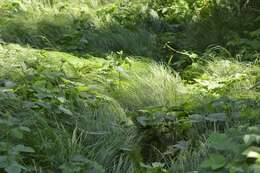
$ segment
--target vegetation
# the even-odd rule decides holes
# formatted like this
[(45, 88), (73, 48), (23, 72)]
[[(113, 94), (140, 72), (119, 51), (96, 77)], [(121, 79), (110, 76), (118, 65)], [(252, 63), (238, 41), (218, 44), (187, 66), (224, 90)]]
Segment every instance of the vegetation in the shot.
[(123, 0), (6, 0), (0, 2), (0, 172), (9, 173), (196, 173), (258, 173), (260, 169), (260, 20), (260, 0)]

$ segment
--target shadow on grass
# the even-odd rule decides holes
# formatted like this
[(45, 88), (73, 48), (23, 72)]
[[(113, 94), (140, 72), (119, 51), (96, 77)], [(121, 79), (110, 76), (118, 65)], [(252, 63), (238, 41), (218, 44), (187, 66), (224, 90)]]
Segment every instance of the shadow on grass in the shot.
[(62, 14), (62, 15), (42, 17), (37, 20), (19, 16), (14, 18), (8, 19), (1, 25), (0, 23), (0, 38), (7, 43), (16, 43), (22, 45), (28, 45), (35, 48), (55, 50), (72, 53), (78, 55), (90, 54), (96, 56), (103, 57), (111, 52), (122, 51), (128, 55), (152, 57), (156, 59), (160, 54), (159, 52), (155, 35), (143, 29), (139, 29), (131, 30), (117, 24), (107, 24), (103, 26), (97, 26), (86, 16), (83, 18), (77, 18), (67, 15)]

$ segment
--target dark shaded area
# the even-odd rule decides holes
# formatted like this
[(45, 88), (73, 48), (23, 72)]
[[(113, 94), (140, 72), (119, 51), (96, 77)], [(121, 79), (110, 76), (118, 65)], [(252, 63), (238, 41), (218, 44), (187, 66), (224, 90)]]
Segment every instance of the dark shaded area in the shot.
[[(193, 7), (193, 2), (187, 1), (190, 7), (190, 12), (182, 16), (173, 16), (169, 9), (166, 14), (161, 11), (161, 6), (167, 8), (175, 2), (169, 1), (164, 3), (154, 0), (149, 3), (146, 11), (141, 12), (142, 3), (135, 4), (122, 3), (117, 9), (111, 10), (102, 10), (98, 16), (103, 22), (98, 27), (93, 21), (92, 17), (86, 14), (77, 17), (62, 13), (58, 13), (58, 15), (47, 15), (36, 20), (30, 19), (30, 15), (15, 16), (11, 18), (3, 17), (0, 28), (0, 36), (3, 41), (9, 43), (17, 43), (23, 45), (29, 45), (34, 48), (55, 50), (72, 53), (76, 55), (83, 56), (89, 54), (100, 57), (104, 57), (111, 52), (122, 51), (127, 55), (140, 56), (149, 57), (158, 60), (168, 61), (173, 52), (163, 46), (167, 43), (176, 50), (186, 50), (193, 51), (200, 54), (211, 45), (219, 45), (227, 48), (233, 55), (238, 53), (238, 48), (243, 44), (249, 51), (253, 52), (258, 49), (255, 45), (260, 42), (256, 38), (252, 37), (248, 33), (257, 29), (260, 24), (260, 20), (256, 18), (260, 15), (260, 5), (258, 1), (240, 2), (239, 6), (233, 6), (239, 2), (226, 3), (222, 2), (209, 5), (200, 10), (199, 14), (195, 14)], [(174, 61), (180, 62), (177, 68), (183, 69), (192, 63), (190, 59), (179, 54), (174, 53)], [(113, 19), (109, 22), (105, 19), (108, 14)], [(238, 42), (236, 38), (247, 39), (242, 43)], [(193, 17), (197, 17), (196, 21)]]
[[(161, 153), (165, 153), (170, 146), (174, 145), (176, 149), (171, 151), (172, 158), (176, 158), (181, 150), (180, 146), (185, 147), (185, 141), (194, 141), (188, 145), (192, 145), (194, 149), (199, 145), (194, 138), (196, 138), (200, 135), (204, 134), (206, 135), (215, 130), (219, 132), (225, 132), (226, 129), (238, 126), (240, 122), (247, 122), (250, 126), (260, 122), (258, 117), (260, 109), (260, 101), (252, 99), (232, 98), (223, 95), (207, 103), (204, 103), (191, 109), (188, 108), (184, 105), (179, 107), (169, 107), (165, 106), (149, 108), (142, 112), (134, 113), (134, 122), (137, 128), (137, 132), (142, 138), (139, 144), (143, 160), (147, 163), (154, 163), (158, 157), (158, 150)], [(174, 112), (176, 117), (169, 116), (167, 119), (167, 112)], [(142, 123), (140, 123), (140, 118), (144, 119)], [(147, 118), (155, 116), (152, 118)]]
[(39, 21), (31, 21), (24, 18), (15, 18), (8, 21), (5, 25), (1, 26), (1, 38), (4, 42), (11, 43), (15, 43), (23, 45), (29, 45), (34, 48), (55, 50), (72, 53), (78, 55), (90, 54), (103, 57), (111, 52), (122, 51), (127, 54), (137, 56), (145, 56), (155, 58), (155, 59), (160, 56), (160, 52), (158, 48), (156, 35), (144, 29), (138, 28), (134, 30), (129, 29), (117, 24), (107, 24), (106, 26), (98, 27), (86, 16), (83, 18), (72, 18), (66, 15), (46, 17)]
[(208, 46), (213, 45), (218, 45), (229, 48), (232, 53), (238, 53), (239, 45), (231, 47), (229, 43), (235, 40), (237, 37), (247, 39), (256, 39), (251, 37), (248, 33), (254, 31), (258, 29), (260, 25), (260, 20), (256, 18), (260, 15), (260, 1), (254, 0), (246, 2), (241, 1), (239, 6), (237, 1), (230, 1), (229, 5), (225, 5), (217, 4), (210, 6), (201, 10), (200, 13), (201, 18), (190, 25), (189, 24), (186, 30), (188, 47), (194, 50), (200, 51), (204, 51)]

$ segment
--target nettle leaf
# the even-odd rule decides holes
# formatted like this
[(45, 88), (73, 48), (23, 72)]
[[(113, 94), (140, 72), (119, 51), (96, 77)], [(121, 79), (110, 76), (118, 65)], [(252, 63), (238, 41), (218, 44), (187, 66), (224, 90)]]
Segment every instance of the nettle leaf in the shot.
[(193, 115), (189, 115), (189, 120), (193, 123), (197, 123), (205, 121), (204, 120), (204, 116), (203, 116), (199, 114), (191, 114)]
[(147, 125), (146, 121), (146, 117), (144, 116), (140, 116), (136, 118), (137, 121), (140, 125), (145, 126)]
[(6, 156), (0, 156), (0, 168), (4, 168), (8, 166), (8, 157)]
[(35, 152), (33, 148), (29, 147), (19, 144), (19, 145), (14, 146), (13, 149), (15, 152), (19, 152), (34, 153)]
[(58, 107), (60, 111), (68, 115), (73, 116), (73, 114), (70, 110), (66, 108), (61, 105)]
[(140, 165), (143, 169), (144, 167), (146, 171), (144, 172), (151, 173), (168, 173), (168, 171), (164, 168), (165, 164), (159, 162), (155, 162), (153, 163), (151, 164), (153, 165), (147, 165), (143, 163), (140, 163)]
[(20, 126), (19, 129), (25, 132), (31, 132), (31, 130), (29, 128), (24, 126)]
[(9, 173), (21, 173), (23, 169), (24, 170), (25, 170), (27, 169), (23, 166), (15, 162), (13, 163), (7, 167), (5, 169), (6, 172)]
[(246, 134), (248, 135), (244, 135), (243, 139), (246, 145), (250, 145), (254, 143), (255, 143), (259, 144), (260, 142), (260, 135), (252, 134)]
[(86, 92), (90, 90), (90, 88), (86, 86), (77, 86), (76, 89), (80, 92)]
[(13, 82), (9, 80), (6, 80), (4, 83), (5, 87), (8, 88), (12, 88), (16, 86), (16, 83)]
[(81, 155), (75, 155), (74, 157), (73, 155), (71, 162), (66, 163), (62, 164), (59, 168), (61, 169), (63, 173), (77, 173), (83, 171), (81, 172), (94, 173), (104, 173), (105, 171), (102, 166), (97, 163), (93, 161), (89, 160), (83, 156)]
[(252, 37), (256, 37), (260, 36), (260, 29), (258, 29), (252, 32), (250, 32), (250, 34)]
[(226, 119), (226, 114), (224, 113), (211, 113), (213, 114), (209, 114), (205, 119), (209, 121), (225, 121)]
[(163, 112), (167, 109), (163, 106), (148, 106), (150, 107), (146, 107), (143, 109), (139, 110), (139, 112), (146, 113), (154, 113), (159, 112)]
[(179, 149), (183, 150), (188, 148), (188, 142), (183, 140), (179, 141), (178, 140), (177, 144), (176, 144), (173, 146)]
[(197, 82), (204, 87), (205, 87), (209, 90), (218, 89), (216, 88), (221, 88), (225, 85), (223, 84), (221, 84), (217, 81), (203, 80), (199, 79), (195, 79), (196, 83)]
[(8, 146), (9, 148), (10, 143), (6, 142), (0, 142), (0, 151), (7, 151)]
[(236, 143), (232, 142), (232, 141), (229, 137), (224, 134), (216, 133), (214, 133), (210, 135), (208, 139), (208, 146), (211, 148), (218, 149), (216, 150), (229, 151), (235, 151), (238, 147), (238, 145)]
[(256, 125), (256, 126), (249, 127), (248, 130), (251, 132), (256, 133), (260, 133), (260, 125)]
[(64, 97), (58, 97), (56, 98), (61, 104), (62, 102), (62, 104), (66, 102), (66, 98)]
[(260, 171), (260, 165), (259, 164), (255, 164), (251, 166), (251, 169), (253, 173), (259, 173)]
[(71, 159), (72, 161), (77, 162), (85, 162), (89, 160), (87, 159), (85, 159), (87, 158), (81, 155), (73, 155)]
[(64, 173), (74, 173), (79, 172), (83, 169), (81, 167), (76, 165), (72, 163), (65, 163), (63, 164), (59, 167), (62, 171)]
[(23, 138), (23, 134), (21, 130), (19, 128), (15, 128), (11, 130), (11, 135), (16, 138), (18, 139), (22, 139)]
[(123, 73), (124, 71), (123, 67), (119, 66), (117, 68), (116, 66), (116, 71), (120, 73)]
[(244, 173), (244, 169), (236, 165), (232, 165), (231, 167), (229, 164), (229, 173)]
[(244, 155), (248, 158), (260, 159), (260, 147), (250, 146), (252, 147), (250, 147), (243, 152), (242, 155)]
[(8, 126), (12, 126), (14, 124), (13, 121), (4, 119), (0, 119), (0, 127), (2, 128)]
[(209, 168), (213, 170), (217, 170), (224, 167), (226, 162), (225, 157), (221, 155), (217, 154), (211, 154), (208, 159), (202, 162), (201, 167), (204, 168)]

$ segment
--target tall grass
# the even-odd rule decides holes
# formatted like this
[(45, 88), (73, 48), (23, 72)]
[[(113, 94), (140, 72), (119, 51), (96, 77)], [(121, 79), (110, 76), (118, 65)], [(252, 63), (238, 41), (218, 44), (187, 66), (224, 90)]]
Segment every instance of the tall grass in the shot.
[(168, 106), (177, 106), (183, 103), (188, 100), (189, 96), (189, 86), (185, 85), (178, 74), (163, 65), (158, 64), (154, 63), (149, 65), (146, 69), (140, 72), (132, 72), (127, 79), (127, 83), (119, 88), (115, 92), (115, 96), (123, 106), (131, 110), (136, 109), (143, 107), (150, 106), (159, 106), (163, 105)]
[(14, 4), (13, 6), (11, 2), (2, 3), (1, 8), (3, 11), (3, 16), (0, 27), (1, 39), (6, 42), (26, 45), (30, 45), (31, 47), (65, 51), (65, 52), (84, 53), (82, 54), (90, 53), (95, 55), (104, 56), (112, 51), (118, 51), (122, 50), (129, 54), (136, 55), (151, 56), (155, 57), (159, 56), (159, 52), (155, 50), (157, 45), (156, 40), (156, 36), (147, 30), (141, 28), (137, 31), (133, 31), (110, 21), (104, 21), (102, 16), (98, 16), (99, 7), (103, 7), (107, 5), (102, 1), (86, 1), (78, 3), (74, 2), (70, 2), (64, 3), (53, 1), (54, 5), (50, 5), (46, 2), (33, 1), (29, 3), (21, 1)]

